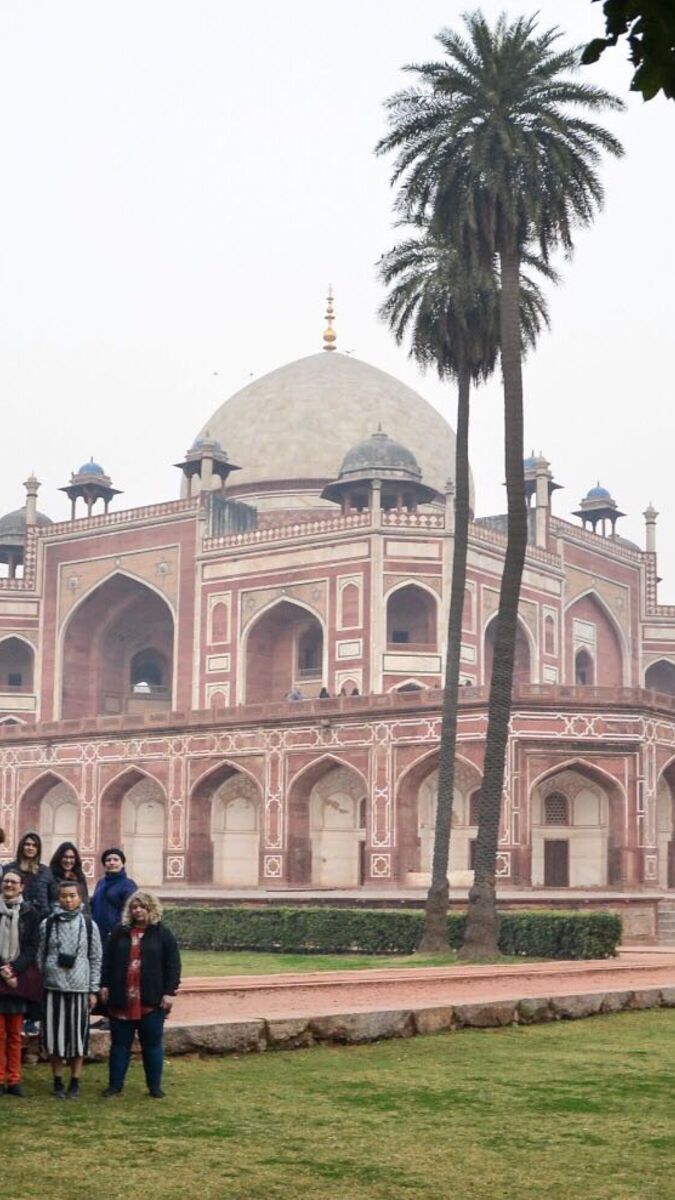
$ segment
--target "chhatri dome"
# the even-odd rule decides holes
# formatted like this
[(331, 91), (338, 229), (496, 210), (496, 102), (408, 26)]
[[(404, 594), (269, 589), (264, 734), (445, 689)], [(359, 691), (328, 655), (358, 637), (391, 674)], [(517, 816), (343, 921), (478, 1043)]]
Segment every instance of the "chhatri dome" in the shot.
[(324, 337), (326, 344), (322, 352), (289, 363), (256, 380), (229, 398), (208, 418), (197, 437), (209, 433), (241, 468), (233, 482), (236, 494), (262, 498), (272, 483), (302, 482), (314, 492), (336, 479), (346, 454), (361, 442), (367, 442), (380, 426), (396, 442), (407, 449), (420, 466), (423, 482), (443, 494), (448, 479), (454, 479), (455, 435), (443, 416), (414, 390), (382, 370), (335, 350), (331, 321)]

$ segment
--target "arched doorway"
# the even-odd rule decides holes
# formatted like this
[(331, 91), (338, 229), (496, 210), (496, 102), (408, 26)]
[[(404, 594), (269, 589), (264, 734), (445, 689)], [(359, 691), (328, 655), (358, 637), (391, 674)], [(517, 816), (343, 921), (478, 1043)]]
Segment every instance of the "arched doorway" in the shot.
[(663, 888), (675, 888), (675, 760), (664, 769), (657, 783), (656, 808), (656, 819), (658, 858), (658, 883)]
[(307, 697), (317, 696), (324, 681), (324, 639), (322, 626), (318, 618), (301, 606), (289, 601), (281, 601), (265, 612), (256, 620), (248, 634), (246, 645), (245, 699), (247, 703), (262, 703), (285, 698), (290, 692), (297, 690)]
[(29, 829), (36, 829), (42, 840), (42, 861), (48, 863), (57, 846), (64, 840), (78, 841), (79, 811), (79, 802), (73, 787), (64, 780), (50, 772), (40, 777), (26, 790), (19, 803), (18, 838)]
[(364, 851), (366, 836), (366, 788), (362, 776), (353, 769), (334, 760), (324, 760), (301, 774), (294, 782), (289, 793), (289, 815), (288, 868), (289, 882), (328, 888), (355, 888), (364, 881)]
[(650, 665), (645, 674), (645, 688), (650, 689), (666, 694), (675, 695), (675, 664), (667, 660), (660, 660)]
[(615, 886), (621, 882), (619, 865), (614, 852), (622, 843), (625, 812), (625, 799), (619, 785), (589, 764), (579, 763), (556, 772), (535, 786), (531, 799), (532, 831), (532, 885), (553, 888), (574, 888)]
[(155, 886), (163, 882), (166, 833), (166, 812), (164, 791), (158, 782), (134, 767), (125, 771), (106, 787), (100, 796), (99, 829), (99, 852), (110, 846), (120, 846), (127, 856), (127, 873), (140, 885)]
[[(622, 642), (613, 618), (598, 597), (589, 593), (572, 603), (565, 613), (565, 643), (567, 647), (567, 657), (566, 678), (582, 685), (611, 686), (623, 687), (624, 679)], [(581, 678), (582, 669), (585, 679)]]
[(133, 712), (157, 711), (171, 708), (174, 622), (168, 603), (149, 587), (123, 574), (115, 574), (92, 591), (74, 611), (68, 622), (63, 639), (61, 715), (64, 719), (101, 714)]
[(389, 650), (396, 650), (403, 646), (413, 650), (435, 650), (437, 646), (437, 604), (435, 599), (426, 589), (413, 584), (407, 584), (397, 589), (389, 595), (387, 602), (387, 646)]
[[(411, 768), (401, 779), (397, 800), (398, 830), (398, 876), (401, 883), (408, 886), (428, 886), (431, 876), (438, 792), (438, 754), (434, 753)], [(448, 872), (449, 886), (470, 886), (472, 881), (473, 857), (472, 847), (476, 836), (476, 807), (472, 800), (481, 782), (481, 775), (477, 768), (465, 760), (456, 760)]]
[[(532, 677), (531, 668), (530, 641), (520, 618), (517, 624), (513, 680), (514, 686), (531, 682)], [(493, 618), (486, 627), (484, 642), (484, 680), (487, 685), (491, 682), (497, 629), (497, 619)]]
[(227, 762), (197, 781), (189, 800), (187, 874), (189, 883), (210, 883), (233, 887), (256, 887), (260, 879), (260, 848), (262, 821), (262, 795), (259, 787), (252, 777)]
[(123, 797), (121, 814), (122, 843), (127, 859), (127, 872), (139, 886), (156, 886), (162, 884), (164, 877), (164, 857), (166, 814), (163, 790), (157, 782), (146, 777), (133, 784)]

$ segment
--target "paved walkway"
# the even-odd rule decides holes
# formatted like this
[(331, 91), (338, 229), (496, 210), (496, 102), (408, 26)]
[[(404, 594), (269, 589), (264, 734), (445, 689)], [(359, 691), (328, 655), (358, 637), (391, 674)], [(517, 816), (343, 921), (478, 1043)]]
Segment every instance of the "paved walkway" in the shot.
[(618, 959), (577, 962), (549, 962), (500, 965), (388, 969), (324, 972), (262, 976), (242, 976), (185, 978), (170, 1018), (173, 1025), (243, 1021), (253, 1018), (322, 1016), (336, 1013), (376, 1011), (551, 996), (675, 986), (675, 952), (672, 947), (628, 947), (620, 951)]

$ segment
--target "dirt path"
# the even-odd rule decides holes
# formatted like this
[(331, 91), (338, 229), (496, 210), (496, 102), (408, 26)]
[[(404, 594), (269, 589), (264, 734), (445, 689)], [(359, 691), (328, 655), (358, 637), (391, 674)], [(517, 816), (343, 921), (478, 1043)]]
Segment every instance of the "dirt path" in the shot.
[(613, 960), (493, 966), (388, 969), (257, 976), (234, 976), (215, 978), (191, 978), (184, 980), (171, 1016), (171, 1024), (218, 1023), (265, 1017), (317, 1016), (334, 1013), (424, 1007), (442, 1005), (616, 990), (634, 990), (655, 987), (675, 987), (675, 952), (658, 948), (629, 948)]

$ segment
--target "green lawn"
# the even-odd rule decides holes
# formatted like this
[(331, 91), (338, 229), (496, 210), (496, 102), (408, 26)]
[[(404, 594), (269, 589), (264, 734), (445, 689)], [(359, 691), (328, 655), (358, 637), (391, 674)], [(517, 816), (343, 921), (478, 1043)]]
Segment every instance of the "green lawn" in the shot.
[[(304, 972), (334, 970), (356, 970), (372, 968), (439, 966), (458, 964), (457, 953), (453, 951), (445, 955), (433, 956), (377, 956), (298, 954), (201, 951), (182, 951), (183, 976), (202, 976), (272, 974), (291, 972)], [(500, 963), (523, 963), (523, 957), (509, 958), (499, 958)], [(528, 959), (528, 962), (540, 960)]]
[(46, 1068), (26, 1069), (27, 1101), (0, 1098), (3, 1161), (8, 1173), (5, 1193), (14, 1200), (81, 1194), (115, 1200), (447, 1200), (663, 1200), (675, 1195), (672, 1163), (675, 1150), (675, 1010), (662, 1010), (523, 1028), (462, 1032), (354, 1048), (322, 1048), (220, 1059), (174, 1060), (166, 1069), (167, 1100), (158, 1103), (144, 1097), (138, 1064), (132, 1065), (127, 1092), (121, 1100), (105, 1101), (98, 1094), (106, 1078), (103, 1066), (87, 1068), (80, 1104), (58, 1103), (49, 1098)]

